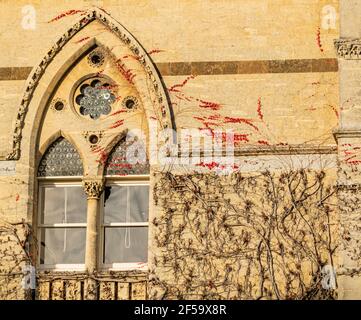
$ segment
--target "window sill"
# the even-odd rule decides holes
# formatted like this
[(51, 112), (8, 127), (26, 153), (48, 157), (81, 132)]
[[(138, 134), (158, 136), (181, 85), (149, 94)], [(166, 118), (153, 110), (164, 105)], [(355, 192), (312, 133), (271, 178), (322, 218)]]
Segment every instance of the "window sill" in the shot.
[(148, 271), (148, 264), (146, 263), (113, 263), (115, 264), (107, 265), (103, 265), (102, 270), (107, 270), (111, 272), (115, 271)]
[[(100, 270), (91, 276), (99, 281), (114, 281), (118, 282), (127, 281), (146, 281), (148, 274), (147, 270), (112, 270), (109, 269), (105, 270)], [(89, 275), (85, 271), (77, 270), (51, 270), (37, 270), (37, 278), (44, 281), (48, 279), (53, 281), (54, 279), (59, 280), (75, 280), (82, 281), (87, 279)]]
[(43, 273), (52, 272), (85, 272), (85, 265), (83, 264), (76, 265), (70, 264), (61, 264), (57, 265), (42, 265), (37, 268), (39, 272), (45, 272)]

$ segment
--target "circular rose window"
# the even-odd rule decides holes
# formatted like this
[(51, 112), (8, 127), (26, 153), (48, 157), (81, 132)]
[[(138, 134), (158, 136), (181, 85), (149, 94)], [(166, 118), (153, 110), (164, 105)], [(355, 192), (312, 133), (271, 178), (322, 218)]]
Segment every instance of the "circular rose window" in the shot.
[(89, 117), (94, 120), (98, 119), (102, 116), (108, 115), (112, 109), (112, 105), (116, 100), (115, 96), (111, 89), (112, 87), (110, 83), (107, 79), (97, 77), (88, 79), (82, 82), (75, 91), (74, 100), (74, 105), (78, 110), (81, 115), (85, 117)]

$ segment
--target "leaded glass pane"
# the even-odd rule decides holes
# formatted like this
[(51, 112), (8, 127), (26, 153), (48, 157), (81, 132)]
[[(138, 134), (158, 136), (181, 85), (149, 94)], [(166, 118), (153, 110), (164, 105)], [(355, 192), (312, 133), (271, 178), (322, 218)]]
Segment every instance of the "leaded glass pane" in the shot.
[(72, 144), (62, 137), (58, 139), (51, 145), (43, 156), (38, 168), (38, 176), (83, 176), (83, 167), (81, 159), (78, 152)]
[(98, 119), (101, 115), (105, 115), (109, 114), (111, 110), (111, 106), (116, 100), (115, 96), (109, 88), (110, 87), (108, 83), (103, 84), (99, 79), (95, 79), (89, 84), (85, 84), (80, 87), (80, 93), (75, 99), (76, 103), (80, 106), (79, 110), (82, 115), (87, 116), (89, 115), (94, 120)]
[(108, 157), (105, 169), (105, 175), (126, 175), (149, 174), (149, 163), (147, 158), (146, 153), (145, 143), (136, 137), (131, 137), (127, 136), (129, 137), (124, 138), (115, 146), (113, 150)]

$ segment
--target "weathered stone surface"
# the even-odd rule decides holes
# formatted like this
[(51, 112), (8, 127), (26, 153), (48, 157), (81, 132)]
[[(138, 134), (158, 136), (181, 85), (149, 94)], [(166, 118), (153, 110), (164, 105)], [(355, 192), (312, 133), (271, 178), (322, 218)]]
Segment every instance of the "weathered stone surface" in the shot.
[[(318, 172), (326, 169), (331, 187), (339, 186), (337, 204), (332, 203), (332, 222), (312, 220), (321, 235), (330, 227), (337, 237), (335, 228), (339, 226), (342, 231), (334, 262), (340, 270), (339, 299), (360, 298), (357, 278), (360, 266), (359, 183), (361, 120), (361, 68), (357, 47), (350, 61), (336, 54), (333, 42), (337, 38), (360, 39), (359, 16), (361, 7), (355, 0), (318, 0), (300, 1), (280, 0), (178, 1), (177, 7), (170, 1), (104, 1), (104, 10), (72, 12), (68, 10), (87, 10), (90, 2), (80, 0), (49, 5), (48, 1), (40, 0), (32, 5), (36, 13), (35, 29), (24, 28), (22, 23), (24, 2), (4, 0), (0, 5), (0, 11), (6, 13), (0, 22), (0, 41), (3, 51), (0, 68), (0, 160), (15, 160), (0, 162), (0, 234), (1, 274), (6, 274), (5, 281), (0, 283), (0, 299), (26, 298), (20, 283), (22, 278), (21, 269), (10, 269), (19, 259), (30, 264), (38, 264), (36, 246), (28, 251), (29, 228), (37, 225), (38, 195), (36, 177), (40, 159), (50, 144), (62, 135), (77, 148), (83, 163), (85, 179), (103, 176), (107, 156), (127, 130), (142, 129), (149, 138), (150, 119), (158, 121), (161, 127), (193, 128), (201, 130), (232, 129), (238, 134), (237, 164), (242, 174), (257, 168), (256, 176), (267, 170), (278, 175), (284, 168), (298, 170), (303, 166)], [(167, 251), (157, 244), (172, 240), (171, 227), (182, 230), (183, 220), (176, 219), (166, 232), (157, 234), (159, 228), (153, 221), (171, 213), (169, 209), (179, 210), (181, 218), (187, 213), (194, 215), (204, 209), (201, 205), (181, 209), (188, 186), (180, 184), (174, 189), (162, 189), (163, 199), (151, 198), (149, 251), (151, 266), (150, 274), (132, 278), (113, 277), (88, 281), (85, 275), (78, 279), (66, 276), (42, 275), (38, 278), (37, 299), (144, 299), (162, 296), (165, 285), (174, 284), (173, 275), (164, 266), (164, 261), (153, 262), (152, 258), (165, 256)], [(228, 267), (219, 257), (212, 260), (219, 268), (223, 283), (240, 284), (222, 295), (216, 295), (223, 290), (212, 280), (201, 284), (204, 292), (190, 289), (192, 284), (182, 279), (181, 290), (171, 292), (173, 296), (191, 298), (207, 296), (236, 297), (296, 298), (283, 293), (298, 282), (288, 280), (280, 270), (264, 279), (264, 287), (247, 286), (249, 278), (258, 279), (264, 265), (269, 263), (265, 254), (262, 259), (243, 264), (237, 279), (227, 279)], [(116, 98), (110, 113), (93, 120), (82, 116), (73, 95), (85, 79), (104, 75), (114, 87)], [(231, 209), (219, 208), (219, 200), (234, 199), (231, 182), (222, 177), (211, 185), (206, 185), (212, 174), (208, 168), (217, 164), (198, 163), (206, 178), (195, 177), (197, 186), (208, 191), (201, 196), (209, 206), (209, 219), (216, 219), (227, 214)], [(305, 283), (311, 284), (310, 271), (315, 266), (302, 256), (292, 270), (296, 275), (300, 269)], [(294, 260), (293, 243), (276, 249), (276, 241), (271, 245), (281, 262), (283, 252)], [(91, 53), (97, 45), (106, 53), (101, 63), (89, 63)], [(137, 107), (133, 110), (124, 109), (125, 98), (136, 97)], [(151, 169), (151, 190), (164, 173)], [(323, 23), (334, 14), (339, 14), (342, 24), (338, 19), (327, 29)], [(183, 241), (191, 239), (194, 225), (189, 220)], [(240, 195), (246, 200), (254, 201), (256, 189)], [(270, 208), (256, 213), (255, 220), (272, 212)], [(209, 223), (204, 219), (199, 229), (204, 233)], [(313, 286), (311, 292), (302, 292), (303, 297), (315, 297)], [(158, 64), (159, 76), (147, 55)], [(18, 240), (10, 223), (17, 224)], [(333, 260), (321, 253), (322, 262)], [(313, 241), (309, 235), (304, 237), (307, 245)], [(131, 34), (126, 33), (116, 22), (120, 22)], [(196, 262), (201, 265), (208, 261), (204, 257)], [(63, 102), (63, 108), (56, 108), (57, 102)], [(95, 135), (97, 143), (92, 143), (90, 137)], [(248, 241), (245, 231), (240, 239)], [(280, 291), (275, 290), (274, 279), (278, 284)], [(152, 293), (148, 293), (148, 282), (152, 287)], [(210, 279), (211, 273), (200, 277)], [(171, 170), (183, 170), (182, 165)], [(279, 202), (279, 208), (289, 205)], [(259, 234), (252, 239), (261, 241)], [(93, 290), (89, 295), (89, 282)]]

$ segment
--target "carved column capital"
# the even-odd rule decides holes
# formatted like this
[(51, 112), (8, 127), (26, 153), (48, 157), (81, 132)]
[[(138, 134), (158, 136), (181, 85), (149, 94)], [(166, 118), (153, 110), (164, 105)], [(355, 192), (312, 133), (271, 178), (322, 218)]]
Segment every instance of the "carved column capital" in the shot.
[(88, 199), (99, 199), (104, 189), (104, 179), (98, 178), (87, 178), (83, 179), (83, 187)]
[(344, 38), (340, 38), (342, 39), (338, 39), (334, 40), (334, 43), (338, 57), (341, 58), (349, 60), (354, 60), (361, 59), (361, 39), (356, 39), (348, 38), (350, 39)]

